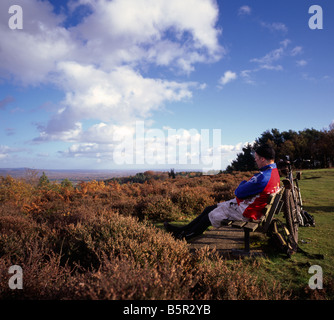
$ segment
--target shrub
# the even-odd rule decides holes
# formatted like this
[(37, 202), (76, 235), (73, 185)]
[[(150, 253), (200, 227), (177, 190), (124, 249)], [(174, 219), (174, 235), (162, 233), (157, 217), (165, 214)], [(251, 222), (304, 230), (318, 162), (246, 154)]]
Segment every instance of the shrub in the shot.
[(156, 221), (164, 221), (168, 220), (169, 221), (178, 219), (180, 215), (178, 207), (173, 203), (169, 197), (165, 197), (160, 195), (153, 195), (149, 196), (142, 200), (141, 205), (141, 216), (146, 219)]
[[(154, 179), (150, 182), (121, 185), (114, 182), (109, 185), (97, 182), (81, 183), (77, 189), (50, 183), (42, 188), (34, 187), (30, 184), (9, 177), (0, 179), (0, 277), (5, 280), (0, 282), (0, 298), (21, 299), (261, 299), (284, 298), (288, 295), (275, 284), (265, 284), (255, 277), (242, 265), (230, 266), (216, 254), (204, 249), (191, 253), (186, 242), (173, 239), (171, 235), (153, 226), (150, 221), (179, 219), (185, 214), (197, 214), (206, 206), (215, 202), (214, 196), (222, 192), (219, 187), (223, 177), (184, 178), (179, 177), (161, 182)], [(8, 290), (8, 267), (14, 264), (20, 265), (24, 272), (24, 290)]]
[(205, 207), (213, 204), (214, 200), (211, 196), (209, 191), (202, 187), (196, 187), (190, 188), (187, 186), (174, 191), (171, 195), (171, 199), (180, 209), (180, 211), (186, 215), (196, 215), (200, 214)]

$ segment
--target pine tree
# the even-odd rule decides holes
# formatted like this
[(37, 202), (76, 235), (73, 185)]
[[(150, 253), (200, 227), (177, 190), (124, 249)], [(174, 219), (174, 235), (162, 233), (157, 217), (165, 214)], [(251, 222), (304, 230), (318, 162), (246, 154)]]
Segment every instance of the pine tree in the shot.
[(49, 185), (50, 183), (49, 179), (48, 178), (45, 173), (44, 171), (43, 173), (39, 180), (38, 186), (40, 187), (44, 187)]
[(67, 188), (72, 188), (73, 186), (72, 182), (67, 178), (66, 178), (61, 182), (61, 186)]
[(248, 144), (241, 150), (244, 152), (237, 154), (237, 159), (232, 161), (231, 165), (227, 166), (226, 172), (239, 171), (252, 171), (257, 170), (257, 169), (253, 154), (253, 149), (252, 145)]

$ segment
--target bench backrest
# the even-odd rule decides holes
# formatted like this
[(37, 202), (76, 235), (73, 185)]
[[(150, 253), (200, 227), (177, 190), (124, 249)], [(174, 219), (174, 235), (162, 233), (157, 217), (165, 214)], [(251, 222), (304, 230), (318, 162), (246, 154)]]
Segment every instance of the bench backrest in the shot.
[(275, 214), (279, 213), (281, 209), (283, 204), (282, 200), (282, 196), (284, 192), (284, 188), (283, 187), (280, 191), (274, 194), (270, 194), (269, 197), (268, 203), (265, 208), (264, 214), (262, 218), (261, 228), (261, 232), (267, 232), (274, 215)]

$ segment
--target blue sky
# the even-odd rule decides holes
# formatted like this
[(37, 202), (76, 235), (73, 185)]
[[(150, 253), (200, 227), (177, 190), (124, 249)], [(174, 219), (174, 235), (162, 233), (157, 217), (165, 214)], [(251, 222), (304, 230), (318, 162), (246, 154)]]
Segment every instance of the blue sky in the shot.
[[(219, 165), (214, 164), (215, 169), (224, 169), (247, 142), (253, 141), (267, 129), (292, 130), (298, 131), (306, 128), (325, 129), (334, 121), (334, 67), (332, 62), (334, 54), (334, 2), (330, 0), (282, 0), (278, 1), (258, 0), (246, 1), (228, 0), (75, 0), (71, 1), (1, 0), (0, 8), (0, 168), (29, 167), (40, 169), (136, 169), (203, 168), (205, 151), (210, 157), (219, 157)], [(308, 13), (312, 5), (322, 6), (323, 29), (310, 29), (309, 21), (315, 13)], [(10, 20), (19, 12), (9, 13), (9, 8), (14, 4), (22, 7), (23, 27), (14, 30)], [(210, 142), (207, 150), (201, 149), (203, 139), (202, 130), (208, 130)], [(172, 141), (182, 141), (186, 149), (178, 145), (168, 149)], [(168, 150), (175, 150), (176, 158), (167, 159)], [(144, 123), (144, 133), (141, 137), (136, 129)], [(213, 139), (217, 128), (221, 134), (218, 140)], [(179, 161), (185, 151), (187, 161)]]

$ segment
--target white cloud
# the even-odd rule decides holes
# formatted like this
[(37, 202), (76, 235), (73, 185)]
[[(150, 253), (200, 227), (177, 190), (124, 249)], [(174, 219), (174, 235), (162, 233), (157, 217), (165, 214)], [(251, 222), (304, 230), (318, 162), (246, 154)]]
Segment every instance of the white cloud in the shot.
[(287, 47), (291, 42), (291, 40), (290, 39), (286, 39), (280, 42), (280, 43), (283, 48), (287, 48)]
[(0, 6), (0, 37), (1, 41), (0, 60), (0, 76), (12, 76), (18, 81), (28, 85), (34, 85), (42, 82), (49, 81), (49, 76), (55, 69), (55, 63), (60, 60), (65, 59), (73, 53), (74, 47), (73, 39), (71, 39), (69, 31), (60, 26), (64, 17), (55, 15), (52, 11), (52, 6), (46, 1), (42, 2), (33, 0), (29, 2), (29, 6), (25, 0), (18, 0), (14, 3), (21, 6), (23, 10), (23, 30), (11, 30), (8, 26), (8, 9), (14, 2), (10, 0), (2, 0)]
[(262, 57), (260, 58), (255, 58), (250, 61), (253, 62), (258, 63), (259, 67), (259, 69), (276, 70), (283, 70), (282, 66), (275, 63), (280, 60), (286, 56), (293, 55), (295, 55), (297, 51), (299, 51), (302, 49), (295, 49), (298, 48), (302, 48), (300, 47), (294, 47), (296, 48), (291, 51), (291, 54), (287, 53), (287, 49), (291, 41), (288, 38), (280, 42), (280, 47), (271, 51)]
[(212, 0), (191, 0), (187, 1), (169, 0), (124, 0), (104, 1), (81, 0), (78, 4), (89, 4), (94, 12), (81, 24), (74, 28), (72, 32), (85, 41), (85, 50), (83, 54), (88, 61), (92, 57), (99, 56), (99, 62), (107, 68), (122, 63), (137, 64), (144, 61), (158, 65), (164, 66), (173, 64), (187, 72), (192, 71), (194, 63), (209, 61), (217, 61), (223, 53), (223, 49), (218, 42), (219, 30), (215, 26), (218, 16), (218, 9)]
[(74, 142), (80, 140), (82, 136), (83, 131), (81, 122), (74, 122), (70, 114), (62, 116), (54, 116), (48, 123), (47, 127), (43, 127), (39, 128), (40, 132), (39, 136), (33, 140), (36, 142), (53, 141)]
[(249, 6), (245, 5), (241, 7), (240, 7), (238, 11), (238, 15), (250, 15), (252, 13), (252, 9)]
[(263, 22), (260, 23), (262, 27), (266, 28), (273, 32), (280, 31), (278, 32), (287, 33), (288, 31), (288, 27), (284, 24), (279, 22), (269, 23), (261, 21)]
[[(158, 79), (145, 78), (140, 74), (129, 67), (119, 67), (109, 72), (98, 69), (93, 65), (83, 66), (74, 62), (64, 62), (58, 64), (58, 68), (63, 76), (59, 80), (59, 84), (66, 93), (66, 97), (62, 103), (64, 107), (56, 114), (52, 117), (48, 124), (41, 132), (41, 136), (37, 140), (57, 139), (69, 141), (78, 139), (83, 137), (81, 122), (90, 119), (112, 123), (127, 124), (139, 119), (146, 119), (150, 117), (153, 111), (163, 108), (166, 102), (182, 101), (192, 98), (191, 88), (195, 88), (199, 85), (193, 82), (183, 83)], [(89, 130), (85, 134), (86, 137), (88, 133), (94, 134)]]
[(254, 85), (255, 83), (255, 82), (252, 78), (252, 73), (256, 71), (257, 70), (253, 70), (249, 69), (247, 70), (242, 70), (240, 74), (241, 77), (246, 83)]
[(303, 52), (303, 48), (301, 46), (297, 46), (291, 50), (291, 56), (295, 56), (301, 54)]
[[(270, 52), (259, 58), (254, 58), (249, 61), (255, 63), (256, 63), (257, 67), (249, 69), (242, 70), (240, 73), (241, 78), (248, 84), (254, 84), (256, 83), (253, 77), (254, 74), (262, 70), (280, 71), (284, 69), (282, 65), (279, 62), (287, 58), (297, 56), (295, 55), (300, 55), (303, 53), (303, 49), (301, 46), (297, 46), (290, 50), (289, 51), (289, 46), (291, 42), (288, 38), (279, 43), (279, 48), (270, 51)], [(300, 60), (296, 62), (298, 66), (305, 66), (308, 62), (305, 60)]]
[(7, 106), (8, 105), (16, 100), (11, 96), (6, 96), (4, 99), (0, 100), (0, 110), (4, 110)]
[(9, 156), (8, 155), (10, 148), (8, 146), (0, 145), (0, 160), (5, 158)]
[(309, 63), (305, 60), (300, 60), (296, 61), (296, 64), (301, 67), (302, 67), (308, 64)]
[(270, 66), (276, 61), (281, 59), (284, 53), (284, 49), (285, 48), (281, 47), (280, 48), (273, 50), (261, 58), (255, 58), (251, 60), (251, 62), (255, 62), (259, 64), (261, 67)]
[(150, 77), (149, 72), (152, 66), (165, 67), (169, 71), (188, 73), (193, 71), (196, 63), (208, 63), (218, 61), (224, 55), (224, 48), (219, 45), (218, 39), (221, 32), (216, 26), (218, 18), (218, 7), (214, 0), (190, 0), (186, 1), (172, 0), (112, 0), (81, 0), (69, 2), (70, 14), (75, 14), (76, 10), (86, 7), (87, 15), (70, 28), (65, 27), (66, 15), (54, 13), (52, 5), (47, 1), (29, 0), (29, 7), (25, 0), (17, 0), (15, 4), (22, 6), (24, 15), (23, 30), (9, 30), (8, 25), (8, 9), (13, 2), (9, 0), (2, 0), (0, 6), (0, 39), (0, 77), (12, 78), (26, 85), (50, 84), (56, 85), (64, 92), (65, 96), (58, 110), (43, 127), (39, 123), (40, 135), (35, 141), (59, 140), (64, 141), (80, 141), (89, 140), (88, 133), (99, 140), (98, 128), (101, 132), (108, 129), (104, 127), (85, 126), (86, 120), (106, 123), (109, 129), (110, 124), (125, 125), (139, 119), (149, 119), (154, 111), (163, 109), (167, 103), (187, 100), (192, 97), (192, 90), (203, 89), (205, 85), (189, 82), (180, 82)]
[(321, 76), (315, 77), (317, 76), (313, 76), (306, 72), (305, 72), (301, 74), (301, 75), (304, 80), (310, 81), (314, 83), (319, 83), (323, 81), (331, 81), (332, 83), (332, 77), (327, 75)]
[(241, 143), (234, 145), (225, 145), (221, 144), (213, 146), (209, 144), (205, 137), (195, 129), (188, 130), (182, 129), (175, 130), (166, 126), (163, 130), (143, 127), (141, 131), (139, 130), (141, 123), (136, 128), (136, 125), (119, 127), (102, 123), (89, 129), (95, 132), (84, 137), (94, 138), (90, 141), (74, 143), (61, 155), (71, 158), (89, 158), (98, 160), (107, 163), (115, 162), (120, 165), (150, 165), (159, 164), (168, 168), (171, 165), (178, 167), (184, 165), (188, 168), (193, 167), (198, 169), (207, 167), (213, 164), (219, 169), (225, 168), (236, 156), (242, 149), (245, 144)]
[(224, 85), (225, 85), (230, 82), (236, 79), (237, 78), (237, 74), (236, 73), (229, 70), (228, 72), (227, 70), (221, 78), (220, 77), (219, 84)]
[[(260, 58), (255, 58), (251, 60), (251, 62), (255, 62), (259, 64), (260, 69), (278, 70), (282, 70), (284, 68), (280, 65), (275, 65), (276, 62), (286, 57), (300, 55), (303, 53), (303, 49), (301, 46), (297, 46), (292, 49), (293, 50), (288, 51), (288, 47), (291, 42), (288, 38), (280, 42), (280, 47), (271, 51), (264, 56)], [(305, 65), (307, 62), (304, 60), (300, 60), (298, 64), (299, 65)]]
[(9, 158), (11, 154), (15, 153), (19, 153), (25, 150), (22, 149), (14, 148), (4, 145), (0, 145), (0, 160), (7, 158)]

